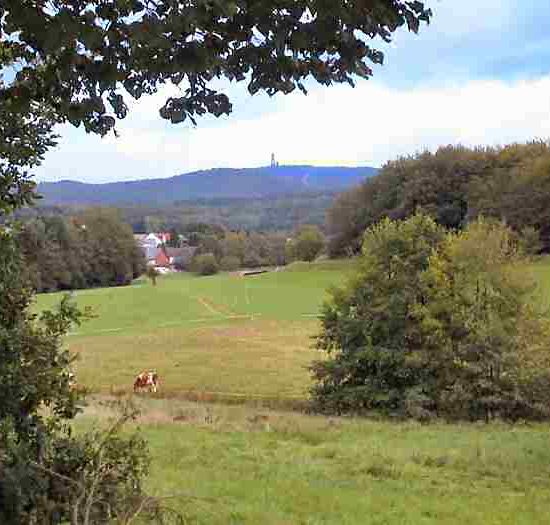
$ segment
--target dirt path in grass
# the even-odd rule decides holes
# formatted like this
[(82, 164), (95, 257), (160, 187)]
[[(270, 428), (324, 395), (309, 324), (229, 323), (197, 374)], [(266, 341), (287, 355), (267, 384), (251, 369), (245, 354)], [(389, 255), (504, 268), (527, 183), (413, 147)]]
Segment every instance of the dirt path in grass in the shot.
[(230, 309), (229, 307), (215, 303), (209, 299), (200, 296), (196, 298), (207, 310), (216, 315), (223, 316), (221, 317), (239, 315), (238, 313)]

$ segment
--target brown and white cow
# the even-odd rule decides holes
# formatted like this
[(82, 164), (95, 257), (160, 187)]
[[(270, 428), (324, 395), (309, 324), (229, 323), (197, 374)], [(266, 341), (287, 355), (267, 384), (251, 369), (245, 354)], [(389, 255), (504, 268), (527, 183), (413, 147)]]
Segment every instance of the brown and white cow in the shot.
[(158, 390), (159, 385), (159, 381), (158, 374), (154, 371), (144, 371), (137, 375), (134, 382), (133, 388), (135, 392), (146, 390), (146, 391), (156, 393)]

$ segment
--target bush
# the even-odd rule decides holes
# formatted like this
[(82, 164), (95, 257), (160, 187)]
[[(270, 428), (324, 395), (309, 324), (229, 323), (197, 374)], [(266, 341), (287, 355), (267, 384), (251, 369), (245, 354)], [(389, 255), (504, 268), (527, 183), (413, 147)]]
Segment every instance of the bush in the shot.
[(289, 247), (291, 258), (295, 260), (299, 260), (308, 262), (312, 262), (322, 251), (325, 245), (325, 240), (323, 235), (317, 226), (303, 226), (297, 233), (296, 237), (291, 242)]
[[(140, 503), (147, 499), (142, 489), (142, 482), (148, 471), (150, 461), (146, 442), (136, 434), (122, 438), (118, 430), (135, 415), (127, 410), (106, 430), (97, 430), (79, 437), (72, 437), (67, 434), (59, 433), (44, 442), (41, 461), (29, 461), (29, 451), (24, 445), (8, 438), (9, 434), (3, 434), (3, 444), (9, 451), (4, 460), (0, 474), (0, 517), (2, 523), (61, 523), (104, 524), (112, 523), (114, 519), (133, 514), (138, 511)], [(33, 487), (28, 492), (20, 487)]]
[(144, 441), (137, 436), (122, 437), (119, 431), (123, 423), (134, 415), (127, 410), (107, 432), (97, 432), (80, 438), (72, 435), (68, 421), (78, 413), (82, 392), (71, 387), (70, 367), (74, 358), (61, 342), (73, 323), (78, 323), (86, 316), (77, 310), (67, 297), (63, 298), (56, 310), (43, 312), (39, 317), (30, 311), (32, 295), (24, 274), (22, 259), (12, 236), (0, 227), (0, 347), (2, 355), (0, 361), (0, 524), (55, 523), (107, 524), (137, 512), (148, 499), (142, 491), (142, 481), (147, 472), (148, 456)]
[(427, 419), (435, 415), (453, 418), (538, 417), (546, 415), (550, 401), (550, 356), (545, 344), (550, 333), (548, 319), (532, 307), (533, 285), (525, 275), (526, 261), (511, 231), (500, 223), (479, 221), (460, 234), (447, 234), (431, 219), (421, 214), (402, 222), (385, 221), (367, 231), (364, 240), (360, 271), (345, 287), (333, 291), (331, 299), (323, 307), (321, 332), (317, 339), (317, 347), (328, 354), (328, 359), (315, 362), (311, 368), (316, 383), (312, 391), (315, 407), (326, 412), (360, 412), (374, 409)]
[(204, 276), (213, 275), (219, 272), (219, 267), (216, 259), (213, 254), (203, 254), (195, 257), (192, 267), (194, 272), (198, 274)]
[(241, 267), (241, 262), (239, 258), (235, 256), (224, 256), (220, 262), (220, 268), (224, 271), (234, 271)]

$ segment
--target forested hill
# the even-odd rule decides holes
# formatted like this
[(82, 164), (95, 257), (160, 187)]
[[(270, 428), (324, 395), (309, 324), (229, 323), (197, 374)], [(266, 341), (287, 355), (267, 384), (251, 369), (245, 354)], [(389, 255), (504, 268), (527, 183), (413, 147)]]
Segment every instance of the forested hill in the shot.
[(52, 205), (59, 204), (112, 205), (135, 204), (159, 204), (196, 199), (241, 198), (253, 198), (329, 191), (331, 192), (344, 190), (354, 186), (377, 172), (377, 168), (367, 167), (355, 168), (299, 166), (281, 166), (244, 169), (215, 169), (184, 174), (169, 178), (107, 183), (108, 184), (88, 184), (72, 181), (63, 181), (52, 183), (41, 183), (38, 188), (39, 193), (44, 196), (43, 204)]

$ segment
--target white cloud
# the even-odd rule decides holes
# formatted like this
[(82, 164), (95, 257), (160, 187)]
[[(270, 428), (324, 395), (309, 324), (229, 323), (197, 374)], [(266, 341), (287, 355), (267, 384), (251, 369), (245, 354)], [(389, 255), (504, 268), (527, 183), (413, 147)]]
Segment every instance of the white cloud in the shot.
[(189, 171), (217, 167), (247, 167), (267, 164), (273, 151), (284, 164), (304, 163), (322, 165), (380, 165), (396, 156), (451, 143), (470, 145), (500, 144), (550, 137), (550, 76), (534, 80), (514, 82), (494, 81), (472, 81), (461, 86), (442, 88), (421, 88), (406, 91), (391, 89), (375, 82), (362, 82), (355, 90), (346, 86), (313, 89), (307, 98), (299, 94), (262, 101), (263, 112), (236, 109), (232, 117), (216, 122), (209, 119), (195, 128), (188, 125), (175, 127), (161, 121), (158, 112), (162, 100), (160, 96), (135, 104), (132, 116), (120, 124), (120, 138), (99, 139), (66, 129), (60, 148), (48, 156), (39, 173), (40, 180), (76, 179), (90, 182), (170, 176)]

